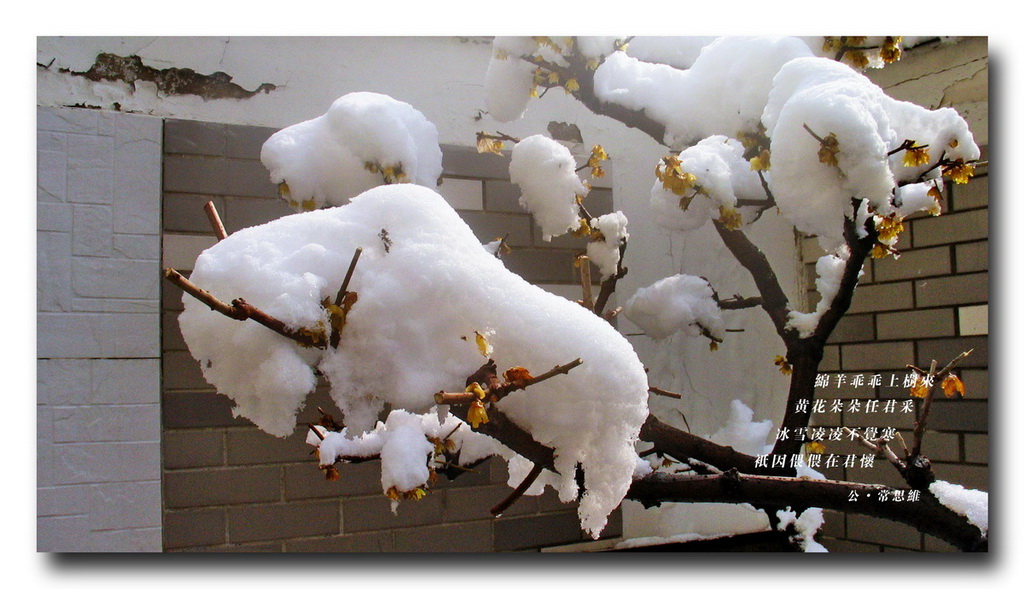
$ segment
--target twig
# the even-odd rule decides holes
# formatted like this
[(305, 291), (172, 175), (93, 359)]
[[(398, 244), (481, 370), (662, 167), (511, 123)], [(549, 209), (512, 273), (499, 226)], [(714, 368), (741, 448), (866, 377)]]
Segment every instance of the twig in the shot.
[(240, 321), (251, 319), (261, 324), (275, 332), (296, 342), (305, 347), (312, 347), (325, 349), (327, 345), (326, 339), (321, 332), (305, 329), (297, 330), (288, 326), (283, 322), (248, 303), (243, 298), (237, 298), (229, 305), (220, 300), (210, 293), (197, 286), (172, 268), (166, 268), (164, 274), (167, 279), (192, 296), (205, 304), (213, 310), (233, 319)]
[(363, 249), (360, 247), (355, 250), (342, 284), (338, 292), (334, 303), (339, 306), (344, 302), (345, 295), (348, 291), (348, 287), (352, 278), (356, 265), (362, 253)]
[(571, 370), (584, 362), (580, 357), (567, 364), (563, 365), (557, 365), (550, 370), (536, 377), (506, 384), (488, 391), (490, 398), (495, 401), (500, 399), (517, 390), (524, 389), (535, 384), (542, 382), (555, 376), (566, 374)]
[[(940, 385), (940, 381), (961, 361), (972, 353), (973, 349), (961, 353), (936, 373), (937, 362), (933, 359), (926, 378), (931, 378), (931, 385), (922, 405), (919, 417), (915, 423), (913, 433), (914, 437), (913, 445), (907, 460), (912, 460), (920, 455), (921, 448), (927, 419), (935, 392)], [(923, 373), (922, 369), (909, 365), (907, 366), (919, 373)]]
[(531, 470), (527, 475), (512, 492), (508, 497), (490, 509), (491, 515), (498, 517), (523, 495), (536, 480), (544, 469), (540, 464), (534, 464)]
[(226, 230), (221, 220), (215, 205), (213, 201), (209, 201), (205, 204), (204, 209), (213, 228), (214, 232), (218, 239), (218, 241), (225, 239), (228, 235)]
[(649, 386), (649, 392), (657, 395), (664, 396), (676, 399), (681, 399), (683, 395), (676, 393), (670, 392), (655, 386)]

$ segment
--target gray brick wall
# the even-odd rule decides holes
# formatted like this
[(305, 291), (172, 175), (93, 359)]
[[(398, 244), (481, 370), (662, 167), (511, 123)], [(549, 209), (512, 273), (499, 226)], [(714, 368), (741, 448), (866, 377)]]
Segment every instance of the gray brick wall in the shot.
[(160, 477), (160, 392), (159, 303), (161, 121), (154, 118), (74, 108), (56, 109), (40, 108), (37, 112), (37, 459), (37, 549), (41, 551), (159, 551), (161, 547)]
[[(901, 400), (911, 398), (903, 383), (907, 363), (927, 369), (933, 358), (942, 365), (964, 350), (975, 350), (956, 370), (968, 389), (964, 399), (937, 398), (930, 414), (922, 451), (932, 462), (937, 477), (972, 488), (988, 490), (988, 291), (988, 169), (982, 166), (969, 185), (948, 185), (944, 214), (936, 218), (921, 213), (910, 218), (900, 245), (901, 258), (869, 259), (849, 312), (830, 339), (822, 372), (833, 375), (830, 386), (819, 388), (820, 399)], [(829, 512), (823, 543), (834, 551), (953, 550), (949, 545), (906, 526), (868, 517)], [(819, 426), (876, 427), (894, 426), (909, 442), (915, 414), (851, 413), (845, 411), (836, 415), (822, 415), (815, 420)], [(892, 467), (880, 461), (871, 469), (845, 468), (825, 469), (829, 477), (907, 487)], [(853, 387), (848, 380), (857, 374), (882, 376), (883, 387)], [(828, 453), (862, 453), (864, 449), (848, 441), (826, 443)], [(809, 237), (803, 247), (807, 272), (813, 277), (817, 250)], [(836, 376), (846, 375), (848, 384), (837, 386)], [(892, 375), (896, 375), (898, 384), (890, 387)]]
[[(245, 420), (232, 418), (229, 399), (217, 394), (204, 380), (180, 334), (176, 318), (181, 309), (181, 292), (165, 283), (162, 296), (163, 449), (163, 543), (168, 551), (376, 552), (381, 551), (521, 551), (584, 541), (575, 512), (576, 504), (561, 504), (550, 488), (543, 496), (522, 498), (498, 520), (491, 517), (488, 510), (509, 494), (505, 464), (495, 459), (454, 480), (441, 482), (421, 501), (402, 502), (396, 518), (381, 491), (379, 463), (343, 465), (339, 482), (325, 482), (305, 442), (304, 425), (284, 441), (261, 432)], [(273, 129), (172, 120), (164, 122), (163, 263), (187, 273), (198, 254), (214, 242), (202, 205), (214, 200), (229, 232), (290, 214), (258, 160), (259, 149)], [(573, 257), (585, 249), (584, 241), (543, 242), (530, 216), (518, 206), (518, 189), (508, 181), (508, 157), (477, 154), (474, 148), (444, 148), (444, 181), (439, 189), (484, 242), (508, 234), (513, 251), (504, 258), (507, 266), (535, 283), (568, 295), (579, 291), (572, 267)], [(596, 187), (586, 201), (591, 214), (611, 212), (611, 190), (605, 186)], [(334, 408), (323, 386), (308, 400), (299, 424), (317, 420), (315, 407)], [(604, 537), (621, 536), (621, 514), (614, 512)]]

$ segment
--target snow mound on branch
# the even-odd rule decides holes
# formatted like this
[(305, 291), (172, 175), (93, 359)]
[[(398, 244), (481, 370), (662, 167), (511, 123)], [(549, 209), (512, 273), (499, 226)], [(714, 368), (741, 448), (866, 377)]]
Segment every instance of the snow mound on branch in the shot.
[[(810, 337), (816, 329), (821, 317), (831, 306), (836, 294), (838, 293), (850, 254), (849, 248), (845, 245), (840, 247), (832, 254), (827, 254), (819, 258), (815, 266), (817, 277), (815, 281), (816, 289), (821, 296), (814, 311), (807, 313), (792, 311), (788, 314), (787, 327), (796, 329), (802, 338)], [(862, 268), (858, 273), (858, 277), (864, 273)]]
[(628, 319), (643, 329), (646, 334), (656, 339), (662, 339), (678, 331), (683, 331), (692, 336), (702, 335), (702, 329), (720, 340), (724, 334), (724, 323), (719, 306), (714, 299), (714, 292), (705, 279), (689, 275), (679, 274), (662, 279), (647, 287), (640, 288), (623, 306), (623, 311)]
[(585, 196), (589, 191), (575, 171), (576, 163), (568, 148), (550, 138), (540, 135), (532, 135), (518, 142), (512, 150), (509, 172), (511, 181), (521, 188), (520, 204), (532, 214), (542, 230), (545, 241), (580, 227), (579, 208), (576, 196)]
[(348, 314), (338, 349), (305, 348), (251, 321), (238, 322), (214, 312), (186, 294), (179, 324), (192, 355), (199, 361), (207, 381), (236, 402), (235, 414), (249, 419), (266, 432), (282, 437), (294, 432), (297, 411), (316, 383), (315, 368), (329, 380), (332, 397), (342, 411), (350, 436), (372, 429), (384, 405), (422, 415), (432, 409), (437, 390), (462, 391), (466, 379), (485, 361), (475, 342), (475, 332), (486, 333), (499, 370), (523, 365), (536, 375), (580, 357), (584, 363), (571, 371), (508, 395), (495, 407), (556, 452), (555, 469), (569, 476), (559, 477), (559, 496), (568, 502), (579, 493), (573, 474), (580, 463), (587, 483), (579, 507), (582, 527), (596, 536), (627, 491), (636, 465), (635, 441), (647, 413), (647, 379), (642, 365), (629, 343), (611, 325), (579, 305), (527, 283), (485, 250), (465, 223), (436, 191), (403, 184), (373, 188), (344, 206), (288, 216), (266, 224), (238, 231), (202, 253), (190, 279), (225, 302), (240, 297), (294, 328), (325, 329), (330, 319), (320, 302), (336, 297), (356, 247), (363, 250), (348, 289), (359, 295)]
[[(977, 159), (981, 154), (961, 117), (951, 109), (932, 110), (890, 98), (868, 79), (845, 65), (823, 58), (803, 58), (790, 61), (779, 71), (762, 119), (771, 140), (771, 186), (780, 210), (798, 229), (836, 245), (843, 241), (844, 218), (854, 218), (853, 199), (863, 199), (880, 215), (887, 215), (894, 211), (892, 197), (898, 181), (914, 178), (936, 162), (943, 154), (950, 159)], [(901, 152), (892, 153), (908, 139), (929, 147), (929, 162), (913, 167), (903, 166)], [(836, 166), (819, 162), (820, 140), (834, 134), (837, 143)], [(934, 170), (930, 177), (938, 178), (940, 170)]]
[(799, 516), (788, 507), (784, 510), (779, 510), (775, 513), (779, 519), (777, 530), (784, 531), (792, 525), (794, 532), (794, 538), (805, 552), (829, 552), (826, 548), (813, 538), (824, 523), (824, 517), (822, 508), (809, 508), (802, 511)]
[(951, 510), (967, 518), (969, 522), (980, 529), (983, 534), (987, 534), (988, 528), (988, 493), (979, 490), (967, 489), (960, 485), (942, 481), (935, 481), (929, 487), (929, 491), (945, 506)]
[[(686, 231), (698, 229), (711, 219), (720, 219), (722, 209), (735, 209), (739, 198), (764, 201), (765, 195), (757, 173), (751, 170), (749, 162), (743, 158), (744, 148), (739, 141), (720, 135), (715, 135), (704, 139), (679, 153), (680, 170), (695, 177), (695, 187), (681, 195), (665, 188), (661, 181), (656, 181), (651, 192), (651, 208), (654, 213), (654, 221), (660, 226), (671, 231)], [(698, 186), (701, 192), (696, 192)]]
[(620, 259), (620, 246), (627, 241), (629, 236), (626, 227), (628, 220), (620, 210), (593, 218), (590, 223), (592, 229), (600, 232), (601, 238), (587, 243), (587, 256), (599, 269), (602, 282), (608, 279), (617, 272)]
[(754, 455), (764, 454), (771, 451), (772, 445), (766, 444), (766, 440), (775, 427), (771, 420), (753, 421), (754, 412), (740, 400), (736, 399), (730, 403), (730, 415), (726, 424), (708, 439), (720, 445), (732, 447), (739, 452)]
[(704, 47), (688, 70), (680, 70), (668, 65), (648, 63), (619, 52), (610, 55), (595, 72), (595, 92), (602, 101), (614, 103), (636, 111), (644, 110), (649, 117), (665, 125), (664, 143), (679, 148), (690, 145), (707, 136), (719, 134), (733, 136), (740, 131), (754, 131), (761, 117), (775, 75), (785, 63), (798, 57), (810, 56), (811, 52), (803, 41), (795, 38), (747, 37), (722, 37)]
[(337, 206), (370, 188), (385, 183), (381, 173), (367, 169), (367, 163), (382, 169), (389, 167), (404, 174), (404, 180), (429, 187), (435, 186), (442, 170), (437, 128), (412, 106), (385, 95), (368, 92), (356, 92), (339, 97), (323, 115), (278, 131), (265, 142), (261, 152), (261, 161), (269, 171), (272, 183), (287, 183), (289, 193), (281, 195), (297, 210)]
[(468, 465), (488, 456), (497, 455), (510, 459), (517, 456), (492, 438), (472, 431), (469, 425), (452, 416), (442, 420), (434, 409), (424, 414), (415, 414), (400, 410), (391, 411), (385, 422), (377, 422), (376, 428), (352, 435), (347, 427), (336, 433), (316, 425), (319, 435), (311, 431), (307, 433), (306, 441), (317, 448), (320, 465), (327, 466), (341, 460), (379, 456), (382, 464), (381, 484), (383, 493), (393, 489), (399, 492), (412, 491), (427, 484), (429, 480), (428, 464), (435, 462), (435, 440), (441, 443), (450, 442), (451, 452), (457, 454), (459, 465)]

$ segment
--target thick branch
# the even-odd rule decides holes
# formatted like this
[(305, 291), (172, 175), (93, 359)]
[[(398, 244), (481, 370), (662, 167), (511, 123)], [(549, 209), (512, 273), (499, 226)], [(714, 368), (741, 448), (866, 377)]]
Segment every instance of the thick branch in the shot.
[[(848, 482), (741, 474), (731, 471), (717, 475), (703, 475), (687, 476), (656, 474), (634, 481), (626, 497), (649, 506), (667, 502), (708, 503), (750, 503), (782, 509), (789, 507), (795, 510), (817, 507), (849, 513), (862, 514), (907, 524), (956, 546), (965, 551), (987, 551), (987, 537), (964, 517), (948, 509), (928, 492), (921, 492), (919, 501), (878, 501), (879, 492), (896, 490), (884, 486)], [(857, 500), (851, 500), (851, 492), (856, 492)]]
[(755, 465), (756, 457), (739, 452), (728, 446), (722, 446), (700, 437), (678, 429), (661, 421), (653, 415), (649, 415), (640, 432), (640, 439), (654, 444), (656, 450), (682, 461), (691, 458), (704, 462), (722, 470), (736, 469), (741, 472), (752, 473), (759, 471)]
[(725, 245), (737, 260), (751, 275), (761, 295), (761, 305), (769, 315), (779, 335), (787, 343), (795, 338), (795, 332), (787, 327), (789, 309), (789, 302), (767, 257), (757, 246), (752, 243), (743, 231), (726, 229), (721, 223), (715, 222), (714, 225)]

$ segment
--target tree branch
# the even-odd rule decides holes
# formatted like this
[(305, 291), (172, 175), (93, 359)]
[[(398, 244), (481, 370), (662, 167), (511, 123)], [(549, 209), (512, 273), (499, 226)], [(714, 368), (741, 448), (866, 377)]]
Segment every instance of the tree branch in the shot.
[(233, 319), (240, 321), (251, 319), (261, 324), (275, 332), (304, 346), (325, 349), (327, 345), (323, 332), (305, 329), (294, 329), (275, 317), (271, 316), (240, 298), (236, 299), (229, 305), (220, 300), (207, 291), (197, 286), (172, 268), (166, 268), (164, 272), (165, 277), (187, 293), (201, 301), (213, 310)]
[[(649, 506), (667, 502), (704, 503), (750, 503), (782, 509), (789, 507), (797, 511), (817, 507), (848, 513), (862, 514), (908, 524), (921, 531), (939, 538), (965, 551), (988, 551), (988, 537), (964, 517), (943, 506), (930, 492), (922, 491), (918, 501), (878, 501), (879, 493), (898, 490), (882, 485), (873, 485), (849, 482), (741, 474), (735, 471), (715, 475), (674, 475), (656, 474), (634, 480), (626, 497)], [(851, 493), (856, 493), (857, 500), (851, 500)]]

